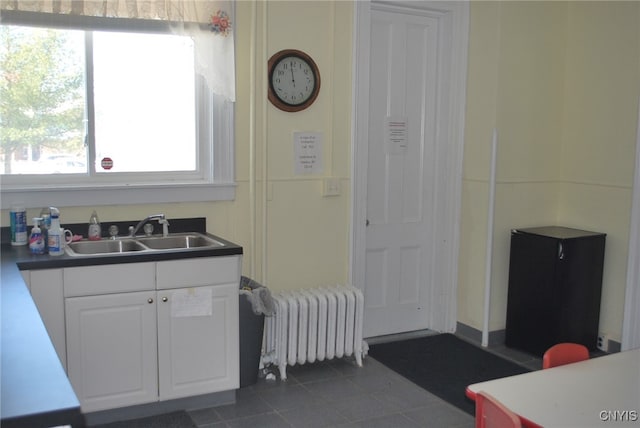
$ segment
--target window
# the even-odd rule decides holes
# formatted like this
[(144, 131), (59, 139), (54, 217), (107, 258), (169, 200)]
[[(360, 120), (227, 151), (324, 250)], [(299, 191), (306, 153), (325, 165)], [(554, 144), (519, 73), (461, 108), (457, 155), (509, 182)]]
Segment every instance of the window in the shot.
[(95, 157), (95, 171), (113, 174), (119, 172), (160, 172), (197, 171), (197, 149), (194, 71), (194, 49), (192, 40), (185, 36), (99, 32), (87, 33), (87, 39), (92, 40), (93, 66), (93, 89)]
[(233, 104), (213, 94), (195, 68), (197, 51), (193, 37), (172, 34), (168, 31), (143, 31), (129, 28), (105, 31), (82, 28), (47, 27), (12, 23), (0, 26), (0, 61), (2, 110), (0, 117), (0, 166), (3, 202), (20, 201), (32, 207), (45, 204), (82, 205), (227, 199), (233, 199)]

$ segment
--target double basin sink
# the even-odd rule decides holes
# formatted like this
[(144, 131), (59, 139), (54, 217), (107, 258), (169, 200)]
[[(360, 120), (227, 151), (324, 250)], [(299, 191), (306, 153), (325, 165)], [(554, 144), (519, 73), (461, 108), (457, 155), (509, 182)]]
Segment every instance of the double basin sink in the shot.
[(105, 239), (97, 241), (79, 241), (68, 244), (65, 248), (67, 254), (71, 256), (111, 255), (120, 255), (128, 253), (153, 252), (162, 252), (179, 250), (184, 249), (207, 249), (223, 247), (224, 244), (206, 235), (193, 232), (195, 233), (174, 233), (167, 236), (155, 236), (135, 238), (131, 237), (111, 239)]

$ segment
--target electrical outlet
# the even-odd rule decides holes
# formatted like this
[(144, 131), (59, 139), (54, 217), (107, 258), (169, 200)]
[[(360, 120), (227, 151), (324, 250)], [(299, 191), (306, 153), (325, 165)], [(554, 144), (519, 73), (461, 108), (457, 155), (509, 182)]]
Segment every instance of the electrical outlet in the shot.
[(597, 348), (601, 350), (601, 351), (608, 352), (609, 343), (609, 339), (607, 334), (605, 333), (599, 333), (597, 339)]

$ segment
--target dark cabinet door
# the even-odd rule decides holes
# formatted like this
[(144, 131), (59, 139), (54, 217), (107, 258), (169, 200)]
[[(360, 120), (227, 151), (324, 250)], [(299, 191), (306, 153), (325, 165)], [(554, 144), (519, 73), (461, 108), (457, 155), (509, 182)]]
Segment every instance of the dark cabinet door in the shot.
[(555, 343), (566, 342), (582, 343), (591, 349), (595, 348), (597, 341), (605, 235), (565, 228), (548, 227), (544, 228), (513, 230), (511, 238), (506, 336), (505, 341), (508, 346), (539, 355)]

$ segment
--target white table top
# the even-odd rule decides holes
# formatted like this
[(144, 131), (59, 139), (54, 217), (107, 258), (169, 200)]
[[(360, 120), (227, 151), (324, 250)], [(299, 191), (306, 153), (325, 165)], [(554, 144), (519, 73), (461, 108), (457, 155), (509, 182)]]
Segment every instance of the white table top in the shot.
[(562, 366), (474, 384), (467, 388), (474, 393), (485, 391), (492, 395), (517, 414), (544, 427), (640, 426), (640, 349), (636, 349)]

